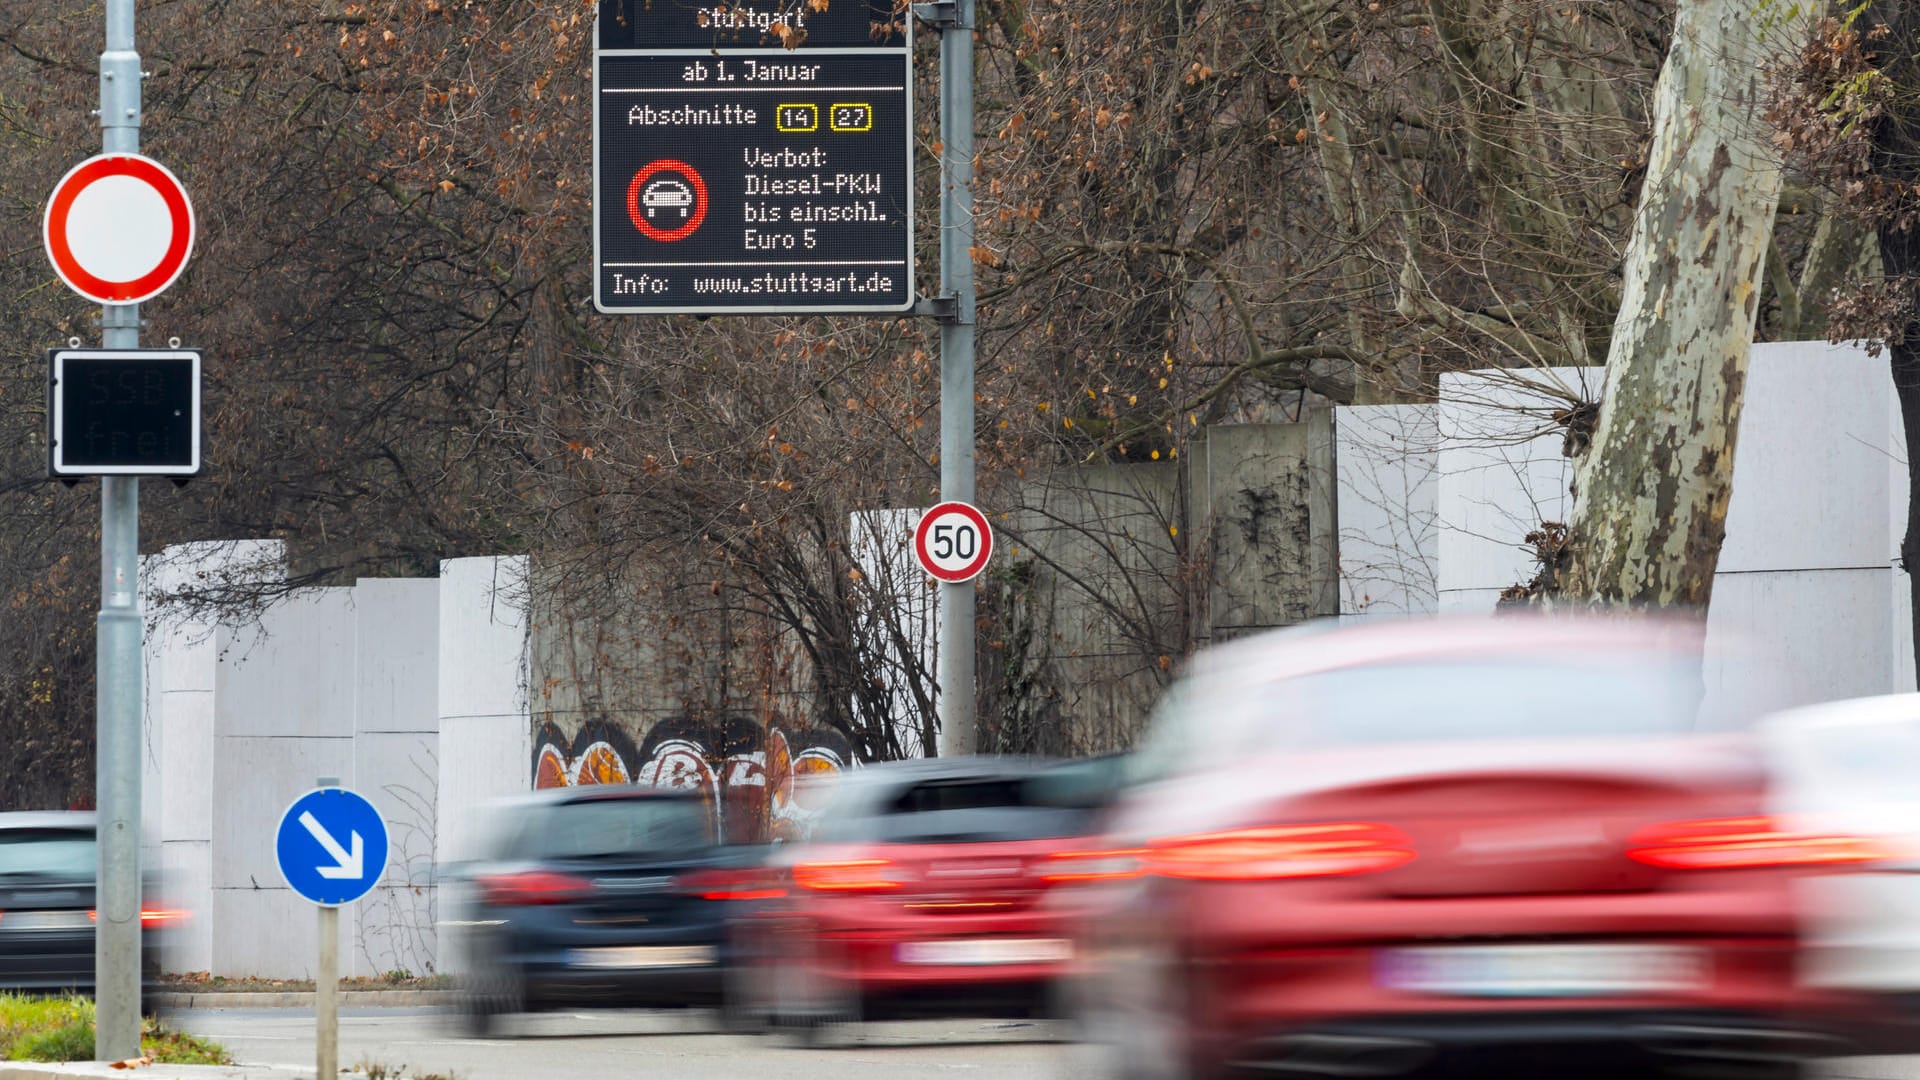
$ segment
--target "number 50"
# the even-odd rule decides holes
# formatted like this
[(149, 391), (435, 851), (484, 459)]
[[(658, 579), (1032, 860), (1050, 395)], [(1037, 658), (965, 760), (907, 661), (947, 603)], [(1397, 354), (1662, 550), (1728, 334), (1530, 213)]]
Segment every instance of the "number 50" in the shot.
[(936, 524), (931, 531), (931, 548), (935, 559), (946, 560), (957, 557), (963, 560), (971, 560), (978, 551), (978, 532), (971, 523), (963, 522), (956, 524)]

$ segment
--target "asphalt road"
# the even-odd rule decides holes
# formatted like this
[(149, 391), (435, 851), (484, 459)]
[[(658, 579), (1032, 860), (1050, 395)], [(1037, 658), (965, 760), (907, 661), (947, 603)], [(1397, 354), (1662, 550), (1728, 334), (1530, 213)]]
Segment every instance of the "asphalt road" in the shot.
[[(1053, 1030), (1045, 1024), (984, 1021), (890, 1022), (866, 1026), (847, 1045), (818, 1050), (792, 1048), (778, 1041), (723, 1035), (708, 1014), (581, 1011), (519, 1018), (507, 1030), (518, 1037), (482, 1040), (461, 1036), (446, 1015), (436, 1010), (367, 1009), (342, 1012), (340, 1059), (343, 1069), (371, 1063), (419, 1075), (437, 1073), (463, 1080), (586, 1080), (637, 1075), (707, 1080), (829, 1078), (833, 1080), (915, 1080), (972, 1076), (1026, 1080), (1069, 1076), (1071, 1047), (1053, 1040)], [(296, 1066), (311, 1075), (314, 1059), (314, 1021), (311, 1009), (211, 1010), (192, 1009), (168, 1015), (169, 1025), (220, 1041), (239, 1063)]]
[[(813, 1080), (915, 1080), (972, 1076), (1002, 1080), (1061, 1080), (1078, 1075), (1073, 1047), (1059, 1040), (1047, 1024), (966, 1020), (880, 1023), (858, 1030), (847, 1044), (819, 1050), (796, 1049), (778, 1041), (723, 1035), (707, 1014), (588, 1011), (521, 1017), (508, 1028), (514, 1037), (483, 1040), (460, 1036), (447, 1015), (437, 1010), (376, 1008), (343, 1011), (340, 1058), (343, 1069), (380, 1065), (421, 1076), (438, 1074), (460, 1080), (579, 1080), (636, 1075), (706, 1080)], [(239, 1063), (291, 1067), (312, 1075), (314, 1014), (304, 1009), (192, 1009), (170, 1014), (170, 1025), (221, 1041)], [(1824, 1080), (1920, 1080), (1920, 1057), (1834, 1059), (1815, 1071)]]

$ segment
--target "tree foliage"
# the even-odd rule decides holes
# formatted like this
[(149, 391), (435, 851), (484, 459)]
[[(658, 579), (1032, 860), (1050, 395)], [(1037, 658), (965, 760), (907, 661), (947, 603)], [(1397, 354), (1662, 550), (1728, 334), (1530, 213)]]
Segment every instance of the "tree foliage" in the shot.
[[(937, 345), (930, 325), (906, 319), (619, 319), (594, 315), (590, 300), (590, 0), (172, 0), (141, 4), (148, 146), (195, 194), (203, 238), (185, 278), (146, 310), (148, 341), (173, 336), (208, 350), (208, 474), (184, 490), (147, 485), (143, 545), (250, 535), (292, 541), (296, 585), (381, 573), (428, 573), (440, 557), (526, 551), (580, 612), (623, 610), (643, 584), (685, 620), (760, 619), (803, 659), (785, 675), (743, 651), (741, 687), (782, 683), (875, 756), (899, 749), (872, 683), (869, 612), (888, 603), (847, 551), (851, 511), (925, 505), (936, 493)], [(1208, 424), (1294, 419), (1316, 404), (1424, 398), (1441, 371), (1595, 362), (1605, 352), (1649, 136), (1649, 99), (1672, 25), (1661, 0), (1275, 0), (983, 0), (978, 31), (979, 492), (988, 507), (1017, 508), (1029, 481), (1080, 462), (1175, 462)], [(1, 639), (16, 662), (0, 693), (45, 733), (0, 772), (0, 801), (48, 801), (87, 787), (95, 525), (91, 491), (43, 484), (41, 364), (23, 348), (94, 336), (94, 311), (55, 284), (38, 251), (39, 205), (57, 176), (93, 148), (99, 13), (83, 5), (16, 5), (0, 16), (1, 309), (22, 344), (0, 394), (13, 513), (0, 520), (0, 588), (25, 607)], [(1822, 212), (1785, 214), (1759, 317), (1763, 334), (1799, 327)], [(936, 34), (916, 42), (920, 207), (936, 204)], [(996, 686), (1047, 696), (1044, 644), (984, 690), (989, 713), (1030, 715)], [(1155, 672), (1185, 645), (1179, 628), (1128, 643)], [(1011, 607), (985, 605), (982, 649), (1014, 640)], [(47, 702), (27, 675), (36, 649), (53, 650)], [(1184, 611), (1205, 608), (1204, 575), (1190, 576)], [(1542, 413), (1587, 416), (1572, 399)], [(918, 250), (936, 248), (929, 217)]]

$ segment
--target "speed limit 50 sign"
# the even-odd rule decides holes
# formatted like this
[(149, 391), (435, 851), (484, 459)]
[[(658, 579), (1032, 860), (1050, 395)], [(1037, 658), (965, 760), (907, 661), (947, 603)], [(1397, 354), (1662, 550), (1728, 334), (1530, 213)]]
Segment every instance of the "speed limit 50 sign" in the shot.
[(951, 501), (938, 504), (926, 510), (914, 534), (914, 553), (921, 567), (931, 576), (944, 582), (959, 583), (972, 579), (984, 569), (992, 552), (993, 534), (986, 518), (978, 509), (964, 502)]

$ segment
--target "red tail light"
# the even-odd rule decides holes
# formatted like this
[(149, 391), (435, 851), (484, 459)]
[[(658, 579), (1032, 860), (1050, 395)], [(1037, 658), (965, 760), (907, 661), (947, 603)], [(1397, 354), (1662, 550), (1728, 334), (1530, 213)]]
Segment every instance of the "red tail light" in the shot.
[[(143, 908), (140, 915), (143, 928), (162, 928), (184, 921), (189, 917), (189, 913), (183, 910), (148, 908)], [(98, 919), (97, 910), (88, 910), (89, 921), (97, 923)]]
[(1142, 849), (1054, 853), (1034, 868), (1043, 881), (1050, 883), (1081, 883), (1127, 879), (1141, 876), (1143, 870)]
[(1169, 838), (1152, 843), (1144, 854), (1145, 871), (1156, 875), (1196, 880), (1241, 881), (1362, 874), (1390, 869), (1412, 861), (1417, 856), (1410, 839), (1390, 826), (1366, 822), (1247, 828)]
[(684, 874), (675, 880), (675, 886), (681, 893), (709, 900), (756, 900), (777, 899), (785, 896), (786, 892), (764, 871), (750, 870), (707, 869)]
[(485, 901), (491, 905), (512, 907), (547, 905), (568, 902), (590, 894), (594, 891), (591, 882), (571, 875), (549, 872), (534, 871), (515, 874), (480, 877), (479, 882)]
[(903, 884), (890, 859), (857, 859), (798, 863), (793, 868), (793, 882), (799, 887), (811, 890), (831, 892), (877, 892), (898, 889)]
[(1637, 862), (1666, 869), (1731, 869), (1775, 866), (1853, 864), (1876, 861), (1891, 854), (1880, 840), (1861, 836), (1795, 830), (1768, 816), (1663, 823), (1642, 830), (1629, 841), (1627, 855)]

